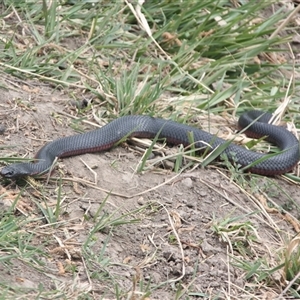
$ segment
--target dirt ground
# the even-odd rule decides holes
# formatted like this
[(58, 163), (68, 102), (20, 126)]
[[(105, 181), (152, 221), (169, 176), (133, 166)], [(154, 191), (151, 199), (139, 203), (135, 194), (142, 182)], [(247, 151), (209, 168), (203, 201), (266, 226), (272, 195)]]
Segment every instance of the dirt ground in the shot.
[[(228, 170), (211, 167), (203, 169), (188, 170), (180, 174), (157, 168), (143, 173), (134, 172), (143, 154), (134, 147), (123, 145), (108, 152), (84, 155), (60, 160), (51, 180), (48, 184), (43, 180), (42, 187), (27, 187), (19, 200), (16, 213), (31, 219), (41, 217), (41, 213), (36, 204), (46, 202), (49, 207), (55, 208), (60, 175), (64, 178), (61, 193), (61, 210), (57, 225), (51, 227), (44, 221), (34, 221), (23, 229), (35, 232), (34, 244), (42, 247), (49, 257), (41, 260), (45, 265), (42, 273), (37, 266), (30, 266), (18, 260), (0, 270), (0, 278), (17, 287), (36, 289), (42, 284), (44, 290), (50, 291), (56, 286), (63, 286), (73, 296), (83, 290), (90, 291), (96, 299), (101, 295), (105, 298), (113, 297), (113, 288), (109, 282), (106, 286), (104, 277), (113, 275), (118, 278), (118, 284), (126, 291), (138, 290), (139, 283), (155, 285), (168, 281), (167, 285), (162, 285), (152, 292), (151, 299), (172, 299), (178, 281), (196, 296), (224, 298), (229, 295), (241, 299), (241, 289), (251, 291), (252, 279), (248, 282), (243, 271), (233, 266), (231, 257), (243, 259), (247, 257), (254, 262), (262, 256), (267, 257), (273, 265), (280, 252), (278, 248), (284, 244), (283, 240), (295, 235), (293, 223), (278, 212), (274, 214), (266, 212), (267, 206), (257, 199), (265, 199), (286, 207), (291, 204), (291, 199), (300, 204), (299, 187), (283, 179), (273, 179), (257, 177), (256, 186), (247, 191), (243, 190), (230, 180)], [(7, 148), (2, 153), (33, 156), (46, 141), (76, 133), (70, 126), (74, 118), (65, 116), (75, 114), (74, 107), (67, 96), (44, 85), (26, 82), (7, 76), (3, 80), (12, 89), (2, 90), (0, 123), (7, 128), (1, 138), (1, 145), (12, 145), (14, 150)], [(108, 226), (96, 232), (88, 248), (94, 256), (99, 258), (99, 263), (86, 261), (82, 252), (82, 247), (95, 224), (94, 217), (99, 215), (104, 217), (114, 214), (128, 220), (139, 219), (138, 223), (130, 223), (118, 226)], [(3, 182), (2, 188), (10, 195), (23, 189), (21, 184)], [(260, 297), (272, 296), (267, 287), (260, 287)], [(91, 126), (81, 123), (82, 128), (89, 130)], [(99, 211), (99, 206), (106, 200), (105, 207)], [(75, 275), (70, 270), (71, 266), (76, 269)], [(104, 261), (110, 261), (109, 266), (105, 266)], [(97, 184), (93, 185), (96, 173)], [(260, 186), (260, 195), (255, 194)], [(245, 293), (243, 298), (248, 299), (249, 295)], [(218, 235), (213, 228), (220, 230)]]

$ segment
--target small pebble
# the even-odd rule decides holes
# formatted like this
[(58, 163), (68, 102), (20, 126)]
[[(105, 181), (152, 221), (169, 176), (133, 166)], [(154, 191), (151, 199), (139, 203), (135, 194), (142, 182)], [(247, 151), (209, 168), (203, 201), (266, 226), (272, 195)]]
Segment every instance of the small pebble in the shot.
[(200, 196), (203, 197), (207, 196), (207, 192), (205, 190), (201, 190), (199, 193)]
[(204, 253), (206, 254), (210, 252), (214, 253), (215, 249), (216, 248), (211, 245), (205, 240), (201, 243), (201, 247)]
[(0, 135), (3, 135), (6, 130), (6, 127), (4, 125), (0, 124)]
[(186, 178), (182, 180), (182, 184), (189, 188), (191, 188), (193, 185), (193, 180), (192, 182), (191, 178)]

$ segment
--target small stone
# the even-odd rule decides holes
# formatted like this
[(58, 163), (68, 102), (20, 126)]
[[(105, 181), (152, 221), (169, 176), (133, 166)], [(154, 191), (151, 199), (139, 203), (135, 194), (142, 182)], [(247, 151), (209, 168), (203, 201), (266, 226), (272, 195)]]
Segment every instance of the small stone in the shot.
[(151, 275), (152, 281), (157, 284), (161, 282), (162, 282), (161, 276), (162, 275), (156, 272), (153, 272)]
[(191, 178), (186, 178), (182, 180), (182, 184), (189, 188), (192, 188), (193, 186), (193, 180), (192, 182)]
[(201, 243), (201, 247), (204, 253), (206, 254), (210, 252), (213, 252), (214, 254), (215, 249), (216, 248), (211, 245), (205, 240)]
[(199, 193), (200, 196), (203, 197), (207, 196), (207, 192), (205, 190), (201, 190)]
[(195, 270), (193, 267), (189, 266), (187, 266), (185, 272), (186, 275), (190, 275), (190, 276), (194, 274)]
[(6, 127), (4, 125), (0, 124), (0, 135), (3, 135), (6, 130)]
[(142, 197), (140, 197), (137, 201), (138, 204), (142, 206), (142, 205), (146, 205), (144, 204), (146, 203), (144, 198)]
[(163, 165), (164, 169), (169, 170), (173, 170), (175, 166), (176, 165), (172, 162), (168, 160), (165, 160), (163, 163)]

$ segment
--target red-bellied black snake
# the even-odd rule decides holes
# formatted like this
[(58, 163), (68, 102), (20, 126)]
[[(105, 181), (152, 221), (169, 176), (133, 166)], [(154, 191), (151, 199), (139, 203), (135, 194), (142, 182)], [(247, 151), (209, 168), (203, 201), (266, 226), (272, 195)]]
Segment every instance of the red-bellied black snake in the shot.
[[(27, 176), (39, 175), (49, 171), (56, 157), (64, 157), (73, 156), (85, 153), (108, 150), (125, 137), (143, 137), (152, 138), (158, 135), (169, 143), (174, 145), (181, 144), (188, 146), (191, 140), (190, 136), (192, 135), (195, 148), (208, 149), (210, 152), (226, 141), (200, 129), (172, 121), (143, 115), (134, 115), (121, 117), (109, 123), (101, 128), (85, 133), (61, 138), (53, 141), (47, 144), (40, 149), (35, 157), (36, 161), (27, 163), (17, 163), (6, 166), (2, 169), (0, 174), (7, 178), (13, 178)], [(297, 138), (285, 128), (268, 124), (272, 114), (259, 111), (251, 111), (242, 115), (239, 120), (239, 128), (247, 128), (246, 133), (256, 137), (266, 136), (266, 140), (276, 144), (281, 151), (276, 155), (272, 156), (252, 151), (240, 146), (230, 143), (223, 152), (229, 160), (234, 162), (242, 167), (246, 167), (252, 165), (248, 170), (254, 173), (265, 175), (274, 175), (286, 173), (292, 169), (299, 161), (299, 142)], [(258, 159), (258, 163), (253, 165)]]

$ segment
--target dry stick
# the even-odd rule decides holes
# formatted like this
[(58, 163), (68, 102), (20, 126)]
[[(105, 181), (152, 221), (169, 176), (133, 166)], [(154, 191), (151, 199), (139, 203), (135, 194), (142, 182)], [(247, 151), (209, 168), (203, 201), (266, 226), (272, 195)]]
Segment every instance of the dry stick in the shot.
[(228, 244), (226, 247), (226, 252), (227, 256), (226, 254), (227, 262), (227, 268), (228, 274), (227, 272), (228, 284), (228, 293), (230, 297), (231, 291), (231, 281), (230, 266), (229, 256), (228, 249)]
[[(275, 37), (291, 20), (300, 10), (300, 5), (294, 10), (293, 10), (290, 14), (281, 24), (270, 36), (269, 39), (271, 39)], [(295, 57), (291, 48), (290, 43), (287, 43), (288, 46), (292, 55), (293, 60), (293, 76), (292, 76), (294, 79), (295, 69)], [(295, 80), (293, 80), (293, 89), (295, 89)], [(288, 73), (284, 70), (282, 70), (283, 75)]]
[(52, 163), (48, 172), (46, 183), (47, 184), (48, 184), (51, 176), (51, 174), (58, 160), (58, 157), (55, 157), (54, 161)]
[(270, 202), (272, 203), (272, 204), (279, 214), (289, 216), (287, 217), (291, 220), (289, 222), (287, 218), (284, 218), (285, 220), (293, 226), (295, 231), (299, 233), (299, 226), (300, 228), (299, 220), (290, 213), (281, 207), (270, 198), (269, 197), (266, 193), (262, 192), (262, 196)]
[(270, 124), (278, 124), (285, 112), (290, 101), (290, 97), (288, 96), (290, 89), (291, 85), (294, 81), (294, 75), (292, 75), (289, 81), (289, 82), (285, 96), (284, 100), (279, 106), (273, 114), (270, 120), (269, 121)]
[(102, 126), (96, 123), (86, 120), (77, 117), (62, 111), (55, 111), (56, 114), (58, 114), (66, 116), (76, 120), (79, 120), (84, 123), (91, 125), (95, 127), (101, 128)]
[(82, 162), (89, 170), (94, 176), (94, 183), (96, 186), (98, 181), (97, 176), (97, 172), (94, 171), (84, 160), (80, 158), (80, 159)]
[[(127, 199), (143, 195), (169, 183), (179, 176), (180, 174), (181, 176), (181, 172), (162, 183), (153, 187), (138, 193), (137, 194), (129, 195), (120, 194), (116, 192), (110, 191), (100, 187), (98, 187), (94, 185), (90, 182), (76, 177), (72, 178), (65, 177), (61, 178), (62, 180), (74, 182), (82, 183), (88, 186), (97, 190), (99, 190), (110, 195), (121, 197)], [(55, 181), (59, 179), (58, 177), (52, 177), (52, 180), (56, 180)]]
[(19, 15), (14, 6), (12, 6), (13, 11), (19, 22), (20, 25), (22, 22), (22, 20)]
[(156, 202), (160, 205), (161, 205), (166, 212), (168, 216), (169, 221), (173, 232), (176, 238), (180, 249), (182, 261), (182, 275), (176, 279), (172, 279), (168, 281), (169, 283), (172, 282), (176, 282), (182, 279), (185, 275), (185, 271), (184, 254), (183, 247), (175, 227), (170, 215), (167, 209), (163, 204), (158, 201)]
[(81, 254), (81, 260), (83, 264), (84, 269), (89, 283), (89, 291), (91, 291), (93, 286), (91, 279), (89, 275), (89, 271), (88, 273), (87, 268), (84, 258), (83, 258)]
[[(68, 220), (64, 220), (56, 222), (49, 224), (47, 224), (39, 226), (39, 228), (43, 228), (50, 227), (58, 225), (62, 225), (69, 224), (74, 221), (77, 221), (79, 219), (80, 221), (80, 217), (75, 217), (73, 218)], [(40, 218), (38, 218), (42, 220), (44, 218), (42, 217)]]
[(289, 23), (294, 16), (295, 15), (300, 11), (300, 4), (296, 9), (292, 11), (288, 17), (286, 18), (284, 22), (282, 22), (280, 26), (273, 32), (269, 38), (270, 39), (274, 38), (282, 29), (283, 28)]
[[(232, 286), (233, 286), (238, 290), (239, 290), (243, 293), (242, 295), (244, 296), (249, 295), (249, 297), (247, 298), (244, 297), (243, 299), (253, 299), (262, 300), (261, 295), (255, 296), (257, 295), (253, 294), (245, 289), (245, 287), (241, 287), (237, 285), (232, 282)], [(226, 298), (229, 299), (240, 299), (240, 297), (236, 297), (234, 298)], [(274, 300), (274, 298), (271, 299)], [(266, 297), (265, 299), (267, 299)]]
[(207, 187), (211, 189), (217, 193), (222, 197), (227, 200), (227, 201), (233, 205), (238, 207), (241, 210), (247, 214), (251, 213), (249, 212), (251, 211), (246, 210), (244, 207), (230, 199), (227, 195), (222, 194), (217, 188), (215, 188), (211, 185), (210, 185), (211, 183), (205, 182), (207, 181), (200, 178), (199, 179), (200, 182), (205, 184)]
[(69, 252), (67, 248), (64, 244), (61, 239), (54, 234), (52, 236), (55, 238), (58, 243), (60, 248), (63, 249), (69, 260), (71, 261), (72, 257), (71, 259), (71, 254)]
[(75, 87), (83, 89), (87, 88), (86, 87), (82, 85), (78, 85), (76, 84), (70, 83), (63, 81), (51, 78), (38, 74), (25, 70), (0, 62), (0, 66), (2, 66), (6, 68), (18, 71), (22, 73), (28, 74), (32, 76), (37, 77), (41, 79), (59, 84), (66, 85), (66, 86)]
[(289, 283), (279, 296), (278, 298), (275, 299), (280, 299), (289, 289), (298, 279), (299, 277), (300, 279), (300, 272), (297, 273), (297, 274)]
[[(292, 48), (290, 44), (291, 43), (287, 43), (289, 49), (292, 57), (293, 68), (292, 69), (293, 78), (295, 78), (295, 61), (296, 59)], [(295, 80), (293, 80), (293, 91), (295, 91)]]

